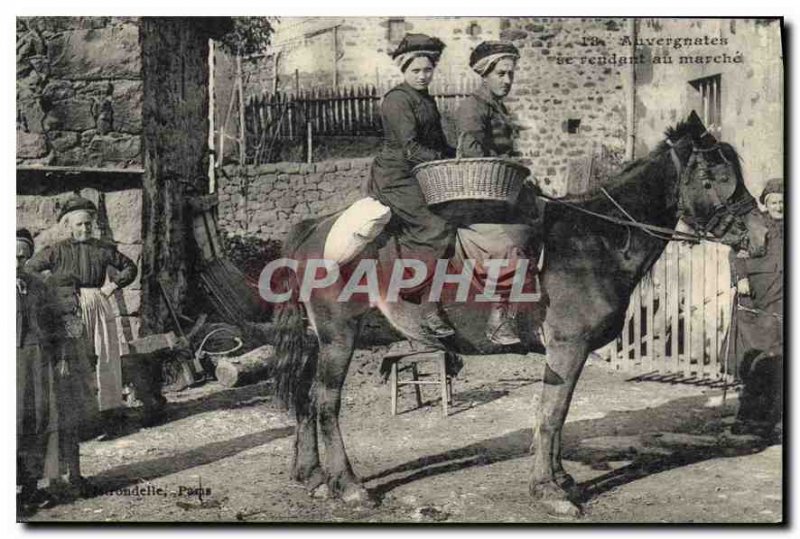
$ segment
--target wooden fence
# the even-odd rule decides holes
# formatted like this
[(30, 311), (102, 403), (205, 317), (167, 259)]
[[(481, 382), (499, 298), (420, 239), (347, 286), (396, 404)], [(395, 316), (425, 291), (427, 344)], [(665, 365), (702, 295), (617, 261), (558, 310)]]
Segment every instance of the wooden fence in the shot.
[[(380, 100), (385, 92), (373, 86), (362, 86), (300, 90), (294, 93), (268, 93), (251, 97), (245, 105), (245, 144), (248, 163), (260, 163), (268, 161), (277, 141), (307, 143), (311, 137), (364, 136), (381, 136)], [(462, 81), (457, 84), (447, 84), (432, 88), (431, 92), (442, 115), (446, 130), (453, 122), (452, 118), (459, 103), (474, 90), (474, 84)]]
[(722, 379), (725, 351), (723, 344), (731, 319), (732, 294), (728, 256), (729, 247), (704, 242), (697, 246), (673, 241), (635, 290), (627, 313), (624, 329), (615, 341), (597, 352), (617, 370), (643, 374), (671, 374), (675, 380), (713, 381)]

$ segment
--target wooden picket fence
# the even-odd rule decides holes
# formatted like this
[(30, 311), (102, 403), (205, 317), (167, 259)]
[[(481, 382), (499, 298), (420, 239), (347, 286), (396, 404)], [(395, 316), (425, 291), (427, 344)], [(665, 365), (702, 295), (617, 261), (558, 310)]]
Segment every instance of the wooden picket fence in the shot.
[[(245, 139), (247, 162), (256, 164), (268, 161), (276, 141), (289, 141), (305, 143), (309, 137), (366, 136), (382, 136), (380, 102), (385, 91), (372, 85), (349, 86), (351, 87), (302, 89), (292, 93), (267, 93), (251, 97), (245, 105)], [(452, 118), (459, 103), (474, 90), (474, 84), (463, 80), (456, 84), (444, 84), (432, 87), (431, 91), (446, 125), (452, 122)]]
[(730, 379), (723, 366), (726, 351), (723, 345), (730, 323), (733, 298), (728, 258), (729, 248), (718, 244), (704, 243), (693, 245), (680, 242), (671, 242), (655, 265), (635, 289), (627, 313), (623, 330), (616, 340), (597, 352), (613, 369), (675, 381), (690, 381), (704, 383), (723, 383), (723, 378)]

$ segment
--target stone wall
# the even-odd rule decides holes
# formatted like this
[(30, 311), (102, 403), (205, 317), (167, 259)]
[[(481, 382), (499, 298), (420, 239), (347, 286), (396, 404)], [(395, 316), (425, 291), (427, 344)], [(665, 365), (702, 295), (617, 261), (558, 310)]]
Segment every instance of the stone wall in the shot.
[(57, 220), (59, 212), (65, 201), (76, 192), (97, 204), (99, 212), (95, 236), (113, 241), (121, 252), (132, 259), (141, 270), (134, 283), (117, 293), (112, 305), (121, 319), (123, 334), (127, 339), (138, 337), (140, 328), (141, 291), (142, 235), (141, 213), (142, 209), (142, 193), (139, 187), (139, 175), (129, 174), (114, 176), (91, 174), (69, 177), (60, 174), (48, 177), (38, 173), (20, 173), (16, 181), (25, 187), (16, 197), (16, 225), (30, 229), (35, 239), (36, 251), (69, 237), (68, 231)]
[(17, 19), (17, 164), (22, 165), (41, 165), (128, 168), (141, 168), (142, 100), (142, 82), (138, 23), (136, 18), (106, 17), (30, 17)]
[(226, 167), (218, 182), (218, 222), (221, 230), (228, 234), (251, 235), (264, 239), (283, 241), (291, 227), (302, 220), (335, 212), (363, 196), (363, 188), (368, 178), (372, 158), (336, 160), (310, 164), (290, 163), (280, 163), (257, 166)]
[[(531, 158), (534, 178), (545, 192), (554, 196), (564, 195), (568, 188), (567, 181), (570, 163), (585, 160), (593, 154), (604, 154), (618, 160), (624, 155), (626, 116), (625, 100), (628, 90), (625, 86), (624, 68), (614, 66), (558, 63), (567, 57), (609, 56), (613, 54), (625, 54), (625, 48), (618, 44), (626, 23), (623, 19), (569, 19), (516, 17), (504, 19), (501, 38), (512, 41), (521, 53), (514, 88), (505, 103), (518, 120), (523, 128), (516, 147), (525, 157)], [(586, 36), (594, 36), (604, 43), (584, 41)]]
[[(783, 175), (783, 88), (784, 80), (780, 22), (776, 20), (732, 19), (715, 20), (656, 19), (640, 21), (638, 33), (643, 40), (690, 37), (703, 39), (704, 44), (678, 47), (665, 45), (641, 46), (639, 51), (650, 60), (636, 70), (636, 138), (637, 157), (642, 155), (663, 139), (663, 128), (685, 118), (692, 109), (704, 116), (700, 93), (688, 82), (719, 74), (721, 91), (721, 139), (734, 145), (741, 155), (743, 171), (748, 188), (757, 196), (767, 179)], [(671, 57), (672, 63), (654, 63), (654, 57)], [(716, 40), (716, 44), (705, 45), (705, 36)], [(698, 57), (704, 59), (712, 56), (711, 62), (697, 62)], [(732, 62), (741, 53), (741, 62)]]

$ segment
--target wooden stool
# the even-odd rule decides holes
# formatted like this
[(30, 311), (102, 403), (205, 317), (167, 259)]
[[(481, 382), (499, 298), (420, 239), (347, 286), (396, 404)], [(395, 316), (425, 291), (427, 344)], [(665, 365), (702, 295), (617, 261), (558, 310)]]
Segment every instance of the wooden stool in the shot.
[[(447, 351), (423, 351), (389, 355), (384, 358), (381, 371), (389, 370), (391, 397), (391, 415), (397, 415), (397, 406), (399, 387), (409, 385), (414, 386), (417, 407), (422, 407), (422, 402), (420, 386), (425, 385), (438, 385), (440, 389), (444, 416), (448, 416), (448, 403), (452, 403), (452, 378), (447, 371)], [(420, 380), (420, 374), (416, 364), (426, 362), (435, 362), (437, 367), (436, 373), (429, 376), (438, 376), (434, 380)], [(400, 380), (399, 373), (411, 370), (411, 380)], [(409, 363), (406, 365), (400, 365), (401, 362)]]

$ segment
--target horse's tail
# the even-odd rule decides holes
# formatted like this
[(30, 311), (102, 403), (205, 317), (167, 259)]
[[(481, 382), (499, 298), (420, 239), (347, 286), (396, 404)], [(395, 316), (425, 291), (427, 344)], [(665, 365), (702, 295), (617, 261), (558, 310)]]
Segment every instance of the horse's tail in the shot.
[[(319, 345), (316, 337), (309, 329), (304, 316), (304, 309), (298, 300), (299, 287), (296, 275), (291, 271), (280, 271), (277, 275), (279, 290), (292, 292), (291, 299), (276, 306), (273, 327), (276, 365), (273, 371), (277, 396), (286, 407), (298, 409), (304, 407), (310, 398), (310, 390), (316, 373)], [(310, 233), (315, 223), (311, 221), (304, 221), (293, 229), (284, 246), (284, 257), (290, 257), (295, 255), (297, 248)]]

